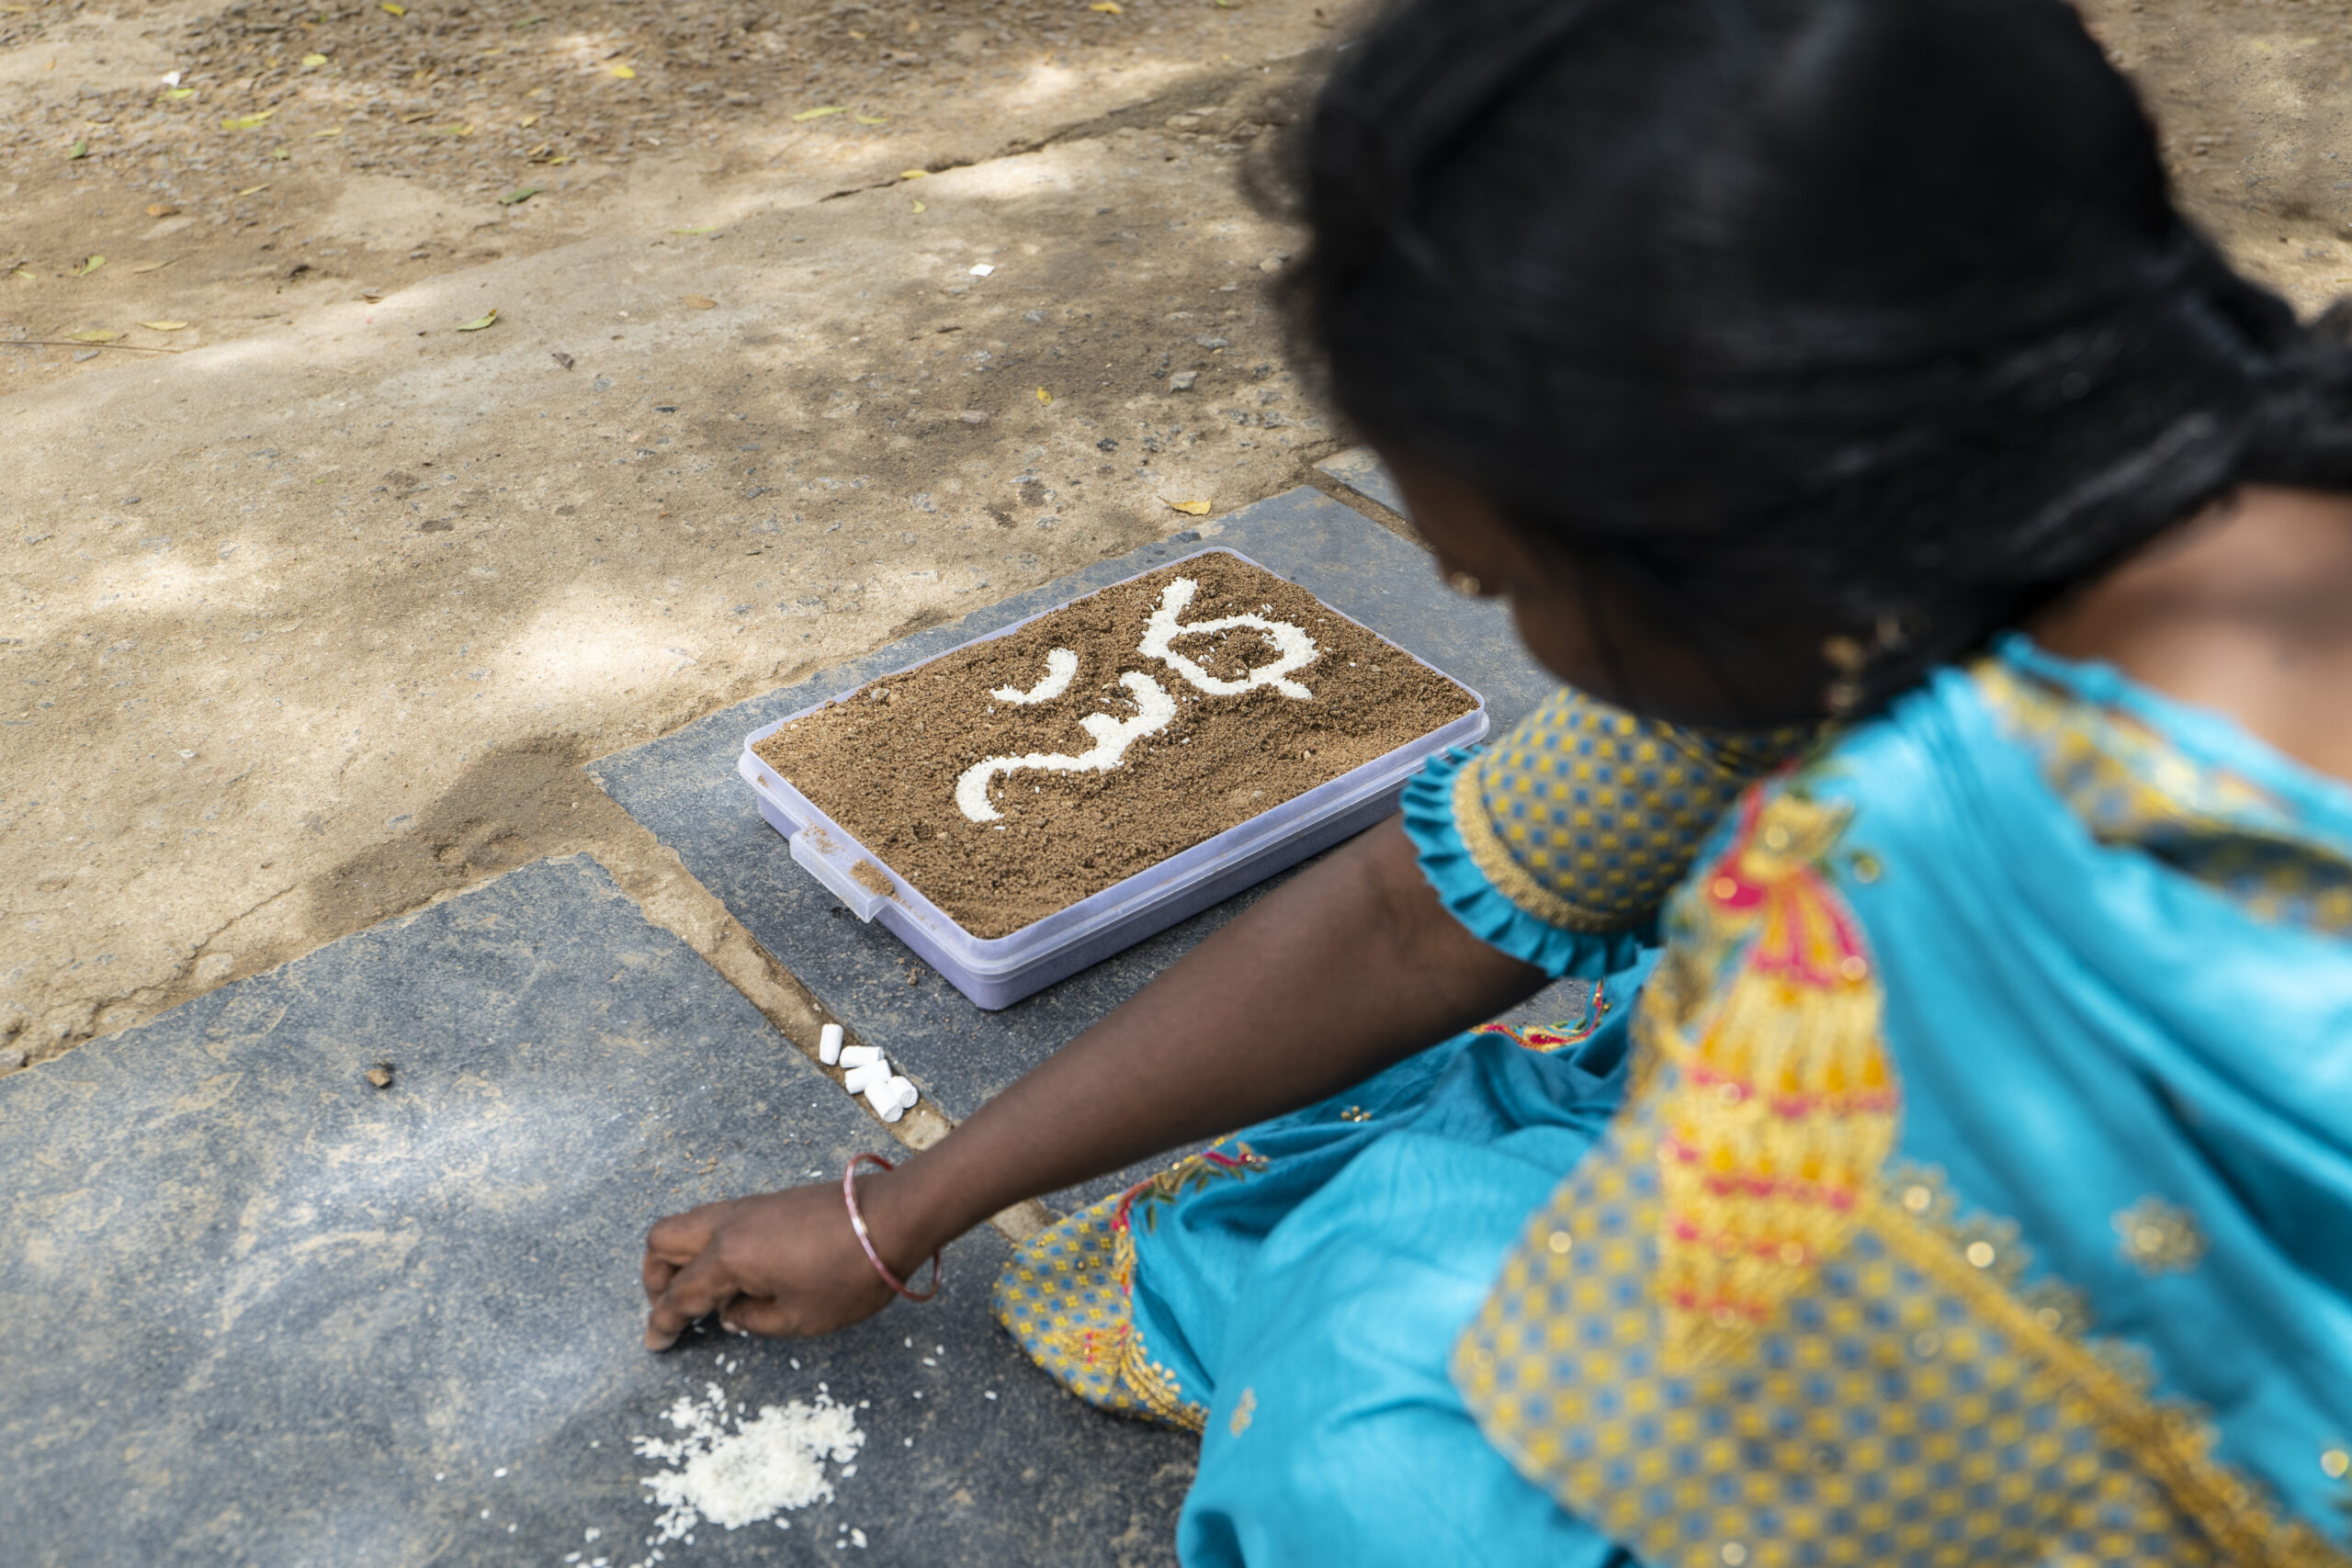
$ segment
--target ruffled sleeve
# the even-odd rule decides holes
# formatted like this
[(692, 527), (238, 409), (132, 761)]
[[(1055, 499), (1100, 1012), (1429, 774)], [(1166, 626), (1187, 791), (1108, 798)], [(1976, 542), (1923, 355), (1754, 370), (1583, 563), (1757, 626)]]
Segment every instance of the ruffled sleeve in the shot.
[(1554, 977), (1601, 978), (1628, 967), (1654, 937), (1655, 921), (1611, 933), (1583, 931), (1547, 923), (1516, 906), (1480, 873), (1454, 823), (1453, 788), (1462, 770), (1476, 760), (1476, 753), (1457, 749), (1431, 757), (1408, 785), (1402, 800), (1405, 828), (1419, 852), (1420, 868), (1450, 912), (1482, 941)]
[(1800, 749), (1811, 737), (1802, 728), (1755, 735), (1696, 731), (1641, 719), (1565, 687), (1490, 749), (1433, 755), (1407, 787), (1402, 803), (1406, 830), (1419, 852), (1420, 867), (1448, 909), (1481, 940), (1555, 977), (1601, 978), (1630, 967), (1656, 940), (1657, 914), (1668, 893), (1684, 876), (1707, 834), (1748, 783)]

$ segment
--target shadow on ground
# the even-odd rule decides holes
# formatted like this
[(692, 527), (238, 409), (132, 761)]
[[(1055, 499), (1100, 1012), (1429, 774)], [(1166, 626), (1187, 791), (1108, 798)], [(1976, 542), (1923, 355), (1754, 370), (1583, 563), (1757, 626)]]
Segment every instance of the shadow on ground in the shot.
[(682, 942), (649, 923), (593, 861), (540, 863), (0, 1083), (0, 1171), (20, 1220), (0, 1250), (0, 1443), (13, 1459), (0, 1517), (9, 1562), (68, 1568), (206, 1562), (376, 1564), (641, 1562), (652, 1519), (629, 1438), (672, 1432), (661, 1412), (713, 1383), (750, 1408), (829, 1391), (857, 1409), (866, 1445), (834, 1501), (731, 1533), (707, 1525), (664, 1552), (668, 1562), (1145, 1563), (1171, 1561), (1172, 1518), (1193, 1472), (1191, 1439), (1105, 1417), (1061, 1395), (992, 1325), (985, 1305), (1005, 1244), (983, 1230), (951, 1252), (944, 1296), (813, 1345), (700, 1339), (664, 1358), (639, 1349), (639, 1241), (652, 1218), (695, 1202), (834, 1172), (852, 1150), (890, 1147), (888, 1137)]

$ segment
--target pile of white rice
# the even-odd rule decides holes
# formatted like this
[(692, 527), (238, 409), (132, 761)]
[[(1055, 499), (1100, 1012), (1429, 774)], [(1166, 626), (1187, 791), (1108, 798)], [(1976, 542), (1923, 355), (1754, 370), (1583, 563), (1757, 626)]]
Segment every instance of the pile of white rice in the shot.
[(640, 1480), (662, 1511), (657, 1521), (655, 1542), (684, 1540), (705, 1519), (730, 1530), (775, 1518), (776, 1514), (834, 1499), (834, 1488), (824, 1469), (826, 1460), (843, 1466), (854, 1461), (865, 1440), (851, 1406), (836, 1404), (821, 1385), (813, 1404), (795, 1400), (783, 1406), (763, 1405), (753, 1418), (729, 1414), (728, 1395), (714, 1382), (700, 1403), (682, 1395), (667, 1412), (667, 1420), (683, 1434), (675, 1439), (633, 1438), (636, 1453), (672, 1467)]

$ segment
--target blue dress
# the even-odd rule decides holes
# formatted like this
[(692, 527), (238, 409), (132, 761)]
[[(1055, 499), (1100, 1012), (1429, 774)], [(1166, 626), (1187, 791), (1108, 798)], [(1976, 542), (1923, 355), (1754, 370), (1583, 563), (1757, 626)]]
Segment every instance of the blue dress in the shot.
[(1185, 1563), (1757, 1562), (2341, 1562), (2352, 1393), (2352, 793), (2100, 668), (2061, 665), (2018, 640), (1768, 779), (1751, 781), (1792, 739), (1730, 742), (1645, 726), (1566, 694), (1482, 757), (1435, 759), (1408, 795), (1407, 825), (1446, 905), (1482, 938), (1555, 974), (1605, 975), (1604, 1011), (1539, 1043), (1487, 1031), (1444, 1043), (1327, 1103), (1254, 1128), (1025, 1244), (999, 1285), (999, 1314), (1041, 1363), (1084, 1398), (1202, 1431), (1201, 1468), (1179, 1529)]

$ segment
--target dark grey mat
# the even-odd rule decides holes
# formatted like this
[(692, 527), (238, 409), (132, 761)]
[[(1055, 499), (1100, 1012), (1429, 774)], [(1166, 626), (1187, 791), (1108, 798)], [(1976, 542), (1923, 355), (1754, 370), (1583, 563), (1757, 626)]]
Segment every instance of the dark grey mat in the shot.
[(1208, 545), (1236, 548), (1482, 692), (1499, 730), (1539, 703), (1554, 684), (1522, 652), (1501, 604), (1466, 602), (1440, 584), (1426, 552), (1308, 486), (1230, 513), (1212, 538), (1182, 534), (887, 648), (796, 685), (735, 705), (676, 733), (591, 763), (590, 772), (858, 1035), (879, 1045), (952, 1115), (961, 1118), (1137, 989), (1250, 900), (1246, 893), (1000, 1013), (978, 1010), (879, 927), (860, 923), (791, 860), (786, 841), (763, 822), (734, 766), (745, 734), (775, 718), (1073, 597)]
[[(705, 1524), (666, 1563), (1118, 1564), (1171, 1562), (1172, 1517), (1191, 1475), (1191, 1440), (1103, 1416), (1055, 1391), (987, 1318), (987, 1291), (1005, 1244), (985, 1230), (951, 1254), (946, 1293), (818, 1343), (718, 1338), (660, 1358), (642, 1352), (639, 1245), (651, 1219), (699, 1201), (789, 1183), (889, 1140), (687, 948), (645, 920), (597, 865), (544, 862), (404, 921), (380, 927), (0, 1083), (0, 1185), (13, 1206), (0, 1246), (0, 1562), (28, 1565), (385, 1565), (643, 1562), (652, 1520), (631, 1435), (675, 1435), (660, 1413), (714, 1381), (753, 1409), (829, 1388), (860, 1410), (866, 1448), (836, 1500), (733, 1533)], [(394, 1087), (373, 1089), (362, 1075), (390, 1060)], [(869, 1546), (836, 1548), (853, 1525)]]

